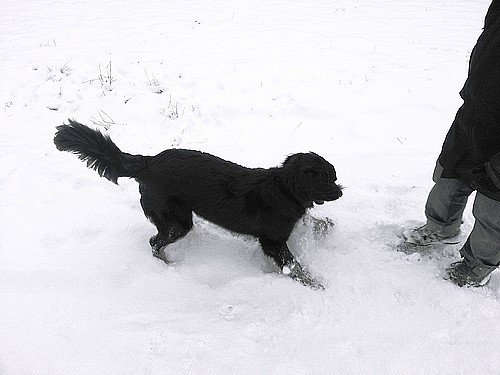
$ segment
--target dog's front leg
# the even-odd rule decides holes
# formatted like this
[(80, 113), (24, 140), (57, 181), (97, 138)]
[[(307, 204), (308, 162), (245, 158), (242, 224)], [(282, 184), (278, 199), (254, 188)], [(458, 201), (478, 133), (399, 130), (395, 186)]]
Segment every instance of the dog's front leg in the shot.
[(279, 242), (260, 238), (259, 240), (265, 254), (271, 257), (279, 267), (282, 273), (288, 275), (293, 279), (300, 282), (304, 285), (319, 290), (324, 290), (324, 286), (320, 282), (315, 279), (306, 271), (302, 267), (290, 251), (286, 243), (287, 242)]
[(284, 267), (296, 263), (295, 257), (293, 255), (289, 250), (287, 244), (283, 241), (279, 241), (269, 240), (265, 238), (259, 238), (259, 241), (265, 254), (273, 259), (282, 271)]

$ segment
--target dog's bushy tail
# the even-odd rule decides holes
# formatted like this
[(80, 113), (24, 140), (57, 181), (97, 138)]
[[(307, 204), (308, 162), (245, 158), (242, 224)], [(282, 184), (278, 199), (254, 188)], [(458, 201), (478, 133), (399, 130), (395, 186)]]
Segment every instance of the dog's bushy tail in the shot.
[(87, 167), (96, 170), (100, 175), (117, 184), (118, 177), (132, 177), (137, 178), (146, 171), (148, 157), (140, 155), (133, 155), (122, 152), (114, 143), (109, 136), (103, 134), (99, 131), (90, 128), (73, 120), (69, 120), (69, 124), (61, 125), (57, 127), (57, 131), (54, 138), (54, 142), (58, 150), (63, 151), (67, 151), (78, 155), (79, 159), (87, 162)]

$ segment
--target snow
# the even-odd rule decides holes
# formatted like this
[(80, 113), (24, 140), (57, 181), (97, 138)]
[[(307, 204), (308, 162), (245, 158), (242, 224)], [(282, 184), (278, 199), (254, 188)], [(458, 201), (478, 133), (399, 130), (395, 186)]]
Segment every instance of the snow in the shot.
[[(458, 245), (430, 254), (404, 254), (393, 249), (402, 228), (424, 222), (423, 209), (436, 157), (460, 101), (458, 93), (466, 77), (468, 58), (481, 29), (488, 1), (382, 0), (333, 1), (237, 0), (188, 0), (180, 2), (123, 0), (89, 1), (44, 0), (1, 2), (0, 165), (0, 375), (65, 374), (498, 374), (500, 370), (500, 272), (495, 271), (488, 287), (463, 290), (442, 279), (445, 267), (458, 259)], [(277, 273), (254, 239), (229, 233), (196, 217), (195, 229), (168, 250), (170, 267), (152, 257), (147, 239), (156, 232), (142, 215), (136, 181), (121, 179), (116, 187), (89, 170), (73, 155), (58, 152), (52, 143), (55, 127), (70, 118), (108, 130), (114, 141), (126, 152), (154, 154), (168, 147), (196, 148), (251, 167), (275, 167), (291, 152), (315, 151), (332, 162), (345, 189), (342, 199), (312, 209), (313, 216), (330, 218), (335, 224), (326, 236), (317, 238), (308, 226), (298, 225), (289, 243), (303, 265), (326, 284), (326, 291), (314, 291)], [(464, 219), (463, 232), (471, 230), (473, 219), (469, 206)]]

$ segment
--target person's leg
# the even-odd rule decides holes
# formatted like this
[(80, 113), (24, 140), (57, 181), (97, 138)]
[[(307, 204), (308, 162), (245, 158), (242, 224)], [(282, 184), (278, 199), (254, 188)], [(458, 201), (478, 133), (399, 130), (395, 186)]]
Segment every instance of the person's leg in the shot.
[(500, 202), (491, 199), (479, 193), (477, 193), (473, 209), (473, 213), (476, 220), (472, 231), (460, 252), (469, 268), (478, 276), (486, 276), (499, 266), (500, 262)]
[(469, 185), (457, 179), (445, 178), (441, 178), (442, 168), (437, 162), (433, 177), (435, 184), (429, 193), (425, 208), (425, 213), (427, 220), (426, 224), (420, 227), (406, 230), (402, 233), (406, 242), (412, 244), (422, 246), (429, 245), (435, 243), (452, 243), (459, 242), (452, 238), (458, 234), (460, 226), (462, 222), (462, 216), (467, 203), (467, 200), (473, 190)]
[(462, 220), (463, 213), (466, 206), (468, 197), (472, 194), (473, 190), (469, 185), (457, 179), (445, 178), (441, 178), (442, 167), (437, 163), (433, 178), (436, 183), (429, 193), (425, 208), (425, 212), (427, 220), (426, 228), (431, 232), (434, 232), (445, 238), (454, 236), (458, 233)]

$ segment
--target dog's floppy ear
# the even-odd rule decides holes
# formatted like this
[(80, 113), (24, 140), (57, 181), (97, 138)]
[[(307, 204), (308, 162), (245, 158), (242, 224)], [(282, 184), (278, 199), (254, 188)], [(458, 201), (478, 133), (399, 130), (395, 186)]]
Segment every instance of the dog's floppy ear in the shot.
[(260, 199), (266, 207), (271, 207), (279, 212), (285, 216), (291, 216), (302, 215), (303, 206), (299, 206), (298, 202), (292, 200), (290, 196), (280, 187), (280, 182), (279, 184), (273, 176), (265, 181), (260, 185), (259, 191)]

